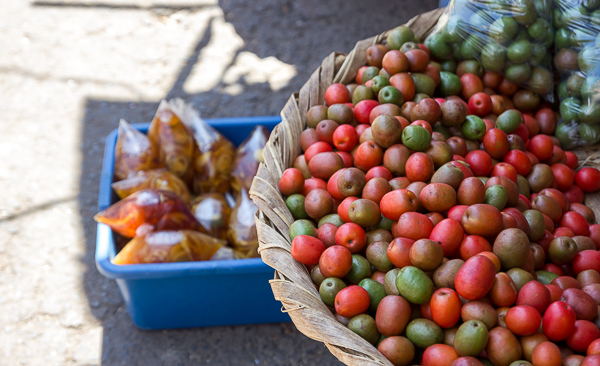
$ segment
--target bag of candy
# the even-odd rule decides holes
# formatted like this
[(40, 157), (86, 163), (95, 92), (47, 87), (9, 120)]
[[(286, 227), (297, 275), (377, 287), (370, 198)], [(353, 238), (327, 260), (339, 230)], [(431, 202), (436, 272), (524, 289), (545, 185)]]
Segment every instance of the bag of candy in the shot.
[(206, 123), (192, 107), (180, 99), (172, 99), (170, 104), (175, 112), (186, 124), (192, 133), (196, 143), (196, 151), (193, 158), (194, 162), (193, 190), (195, 194), (200, 194), (214, 192), (225, 194), (230, 188), (230, 183), (232, 166), (235, 156), (235, 147), (231, 142), (214, 128)]
[(262, 160), (262, 151), (270, 135), (269, 131), (263, 126), (257, 125), (250, 134), (237, 149), (232, 171), (232, 180), (231, 185), (233, 190), (238, 194), (243, 187), (249, 191), (253, 179), (256, 174), (259, 165)]
[(114, 174), (117, 181), (125, 179), (134, 174), (140, 171), (158, 168), (160, 166), (158, 158), (158, 148), (145, 134), (134, 128), (127, 122), (121, 118), (119, 125), (118, 134), (115, 151), (115, 159)]
[(156, 169), (140, 171), (126, 179), (111, 184), (111, 186), (121, 200), (138, 191), (146, 189), (154, 189), (170, 191), (178, 195), (186, 204), (190, 205), (190, 193), (185, 183), (178, 177), (165, 168), (160, 169)]
[(93, 216), (96, 221), (107, 225), (116, 232), (126, 237), (139, 236), (151, 231), (172, 230), (194, 230), (204, 232), (202, 227), (180, 197), (174, 192), (152, 189), (138, 191)]
[[(178, 231), (164, 231), (148, 233), (147, 235), (135, 237), (117, 254), (113, 260), (114, 264), (121, 265), (154, 263), (182, 262), (193, 261), (201, 261), (210, 260), (226, 243), (226, 241), (214, 238), (196, 231), (184, 230)], [(223, 252), (220, 257), (224, 257), (229, 253)]]
[(258, 257), (258, 240), (256, 227), (254, 219), (254, 215), (258, 209), (254, 202), (249, 198), (248, 193), (245, 188), (242, 188), (236, 202), (236, 207), (232, 210), (229, 222), (228, 237), (230, 244), (233, 247), (238, 258), (245, 258)]
[(193, 161), (195, 149), (195, 145), (193, 137), (187, 127), (173, 109), (169, 102), (162, 100), (148, 130), (148, 137), (154, 144), (158, 146), (159, 160), (162, 166), (166, 166), (166, 168), (181, 179), (187, 184), (191, 186), (193, 178)]
[(227, 239), (227, 232), (229, 221), (231, 214), (231, 208), (223, 195), (219, 193), (214, 192), (212, 193), (207, 193), (197, 196), (192, 203), (192, 212), (208, 234), (214, 237), (225, 240)]

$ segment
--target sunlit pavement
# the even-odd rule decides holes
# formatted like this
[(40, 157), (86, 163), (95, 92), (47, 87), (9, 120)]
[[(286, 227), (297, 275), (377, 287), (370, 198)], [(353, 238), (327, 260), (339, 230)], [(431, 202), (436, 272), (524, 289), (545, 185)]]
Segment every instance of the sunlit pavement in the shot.
[(291, 92), (298, 90), (325, 56), (332, 51), (348, 52), (356, 41), (406, 22), (411, 16), (434, 8), (437, 1), (410, 2), (398, 1), (273, 1), (210, 0), (146, 1), (110, 0), (102, 1), (0, 1), (0, 209), (0, 364), (5, 365), (332, 365), (339, 364), (320, 343), (309, 340), (289, 324), (283, 324), (146, 332), (134, 328), (115, 283), (100, 276), (94, 265), (95, 225), (91, 217), (95, 213), (104, 139), (122, 117), (131, 122), (148, 122), (161, 98), (179, 96), (193, 103), (205, 118), (278, 114)]

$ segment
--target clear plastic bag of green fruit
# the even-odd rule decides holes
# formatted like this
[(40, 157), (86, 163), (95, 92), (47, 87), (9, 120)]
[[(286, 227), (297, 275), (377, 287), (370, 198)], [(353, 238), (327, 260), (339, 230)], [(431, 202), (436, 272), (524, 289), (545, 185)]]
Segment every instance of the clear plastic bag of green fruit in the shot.
[(551, 52), (554, 36), (552, 21), (552, 5), (550, 0), (452, 0), (439, 20), (434, 31), (424, 40), (432, 57), (442, 62), (447, 71), (456, 72), (456, 63), (465, 60), (476, 60), (484, 70), (501, 74), (509, 82), (532, 91), (548, 101), (553, 101), (553, 76), (551, 70)]
[(561, 77), (561, 82), (556, 89), (560, 103), (560, 121), (555, 133), (556, 137), (560, 140), (562, 147), (567, 149), (579, 146), (588, 146), (600, 142), (600, 4), (599, 0), (555, 0), (554, 25), (557, 29), (555, 40), (556, 52), (554, 58), (554, 64)]

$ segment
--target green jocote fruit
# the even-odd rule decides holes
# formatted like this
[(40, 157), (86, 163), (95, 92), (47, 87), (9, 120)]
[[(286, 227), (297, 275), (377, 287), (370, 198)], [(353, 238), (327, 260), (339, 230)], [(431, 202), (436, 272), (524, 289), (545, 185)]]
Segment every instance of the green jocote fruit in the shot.
[(511, 61), (518, 64), (526, 62), (530, 60), (532, 55), (532, 51), (531, 42), (527, 40), (519, 40), (521, 41), (516, 41), (511, 44), (507, 49), (507, 58)]
[(481, 61), (482, 65), (486, 70), (491, 71), (500, 72), (503, 68), (505, 60), (506, 54), (504, 48), (500, 45), (494, 42), (491, 42), (486, 45), (482, 51), (481, 56)]

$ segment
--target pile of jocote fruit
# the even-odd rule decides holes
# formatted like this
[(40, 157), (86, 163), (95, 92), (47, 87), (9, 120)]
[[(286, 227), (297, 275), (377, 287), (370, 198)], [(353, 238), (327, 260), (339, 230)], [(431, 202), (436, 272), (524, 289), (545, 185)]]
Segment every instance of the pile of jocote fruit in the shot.
[[(395, 365), (600, 365), (600, 336), (598, 310), (600, 300), (600, 225), (595, 224), (595, 213), (583, 204), (584, 193), (600, 190), (600, 170), (585, 167), (576, 172), (577, 158), (572, 152), (564, 152), (551, 134), (556, 122), (554, 111), (542, 105), (530, 108), (531, 92), (519, 90), (496, 73), (477, 74), (477, 65), (458, 65), (457, 74), (442, 71), (423, 44), (415, 43), (411, 30), (402, 26), (391, 33), (398, 51), (379, 44), (367, 49), (367, 65), (359, 71), (354, 85), (333, 84), (325, 90), (325, 105), (312, 106), (306, 116), (307, 127), (299, 138), (303, 152), (282, 175), (278, 186), (295, 220), (289, 230), (292, 257), (307, 267), (322, 299), (339, 321), (373, 345)], [(526, 105), (527, 114), (517, 106)]]

